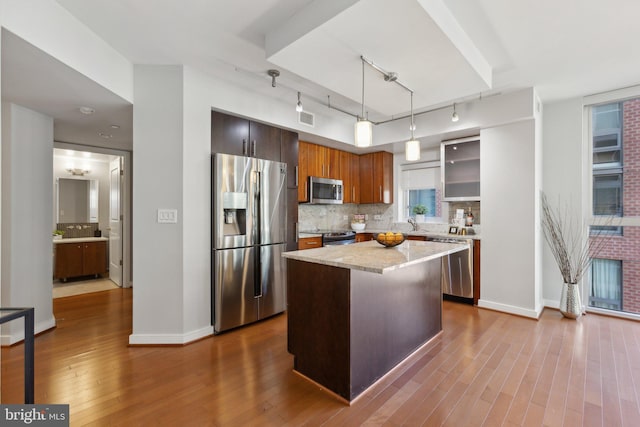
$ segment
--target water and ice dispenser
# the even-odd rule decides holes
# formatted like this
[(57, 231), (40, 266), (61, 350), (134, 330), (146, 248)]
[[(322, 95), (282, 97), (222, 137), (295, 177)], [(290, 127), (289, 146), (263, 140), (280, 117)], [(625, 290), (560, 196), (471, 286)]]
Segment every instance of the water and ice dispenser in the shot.
[(246, 222), (247, 216), (246, 214), (248, 202), (248, 194), (245, 192), (224, 192), (222, 197), (224, 218), (223, 235), (225, 236), (242, 235), (246, 234)]

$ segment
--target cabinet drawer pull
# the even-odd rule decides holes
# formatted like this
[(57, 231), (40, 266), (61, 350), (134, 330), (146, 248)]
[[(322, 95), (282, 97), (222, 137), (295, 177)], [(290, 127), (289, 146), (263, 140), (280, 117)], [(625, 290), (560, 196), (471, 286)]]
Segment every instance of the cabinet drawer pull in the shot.
[(379, 186), (379, 200), (382, 201), (382, 186)]
[(299, 179), (298, 170), (298, 166), (295, 166), (295, 186), (298, 187), (299, 185)]
[(244, 156), (247, 156), (247, 140), (245, 139), (242, 140), (243, 144), (243, 148), (242, 152)]
[(251, 156), (255, 157), (256, 155), (256, 140), (254, 140), (252, 141)]

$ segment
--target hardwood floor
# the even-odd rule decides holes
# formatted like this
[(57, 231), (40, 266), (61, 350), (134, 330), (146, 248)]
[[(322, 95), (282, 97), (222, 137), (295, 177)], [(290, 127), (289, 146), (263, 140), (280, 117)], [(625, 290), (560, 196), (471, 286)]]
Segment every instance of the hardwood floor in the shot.
[[(286, 315), (182, 347), (128, 347), (127, 342), (131, 329), (131, 289), (117, 290), (56, 299), (53, 306), (59, 327), (36, 338), (36, 403), (70, 403), (71, 425), (266, 426), (343, 426), (366, 425), (403, 426), (533, 425), (558, 426), (640, 426), (640, 323), (594, 315), (583, 316), (578, 322), (564, 319), (556, 310), (546, 310), (539, 322), (450, 302), (444, 302), (444, 334), (431, 346), (421, 350), (373, 387), (349, 407), (292, 372), (293, 357), (286, 352)], [(2, 403), (20, 403), (23, 397), (22, 374), (22, 344), (2, 349)]]

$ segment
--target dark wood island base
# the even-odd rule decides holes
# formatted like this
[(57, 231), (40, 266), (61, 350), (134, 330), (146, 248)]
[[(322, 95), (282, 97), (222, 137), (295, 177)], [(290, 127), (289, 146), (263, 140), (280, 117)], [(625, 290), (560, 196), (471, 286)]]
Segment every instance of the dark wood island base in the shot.
[(380, 274), (363, 270), (338, 267), (287, 258), (288, 340), (288, 351), (294, 355), (294, 370), (346, 400), (351, 402), (368, 388), (414, 352), (441, 332), (442, 326), (441, 261), (439, 257)]

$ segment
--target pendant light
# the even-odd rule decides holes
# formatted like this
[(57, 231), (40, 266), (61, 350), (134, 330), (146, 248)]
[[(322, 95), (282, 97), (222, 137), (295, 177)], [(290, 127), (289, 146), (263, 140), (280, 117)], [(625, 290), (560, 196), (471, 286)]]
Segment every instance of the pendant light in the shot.
[(296, 107), (296, 111), (298, 112), (302, 112), (303, 110), (303, 106), (301, 100), (301, 92), (297, 92), (298, 101), (297, 102)]
[(411, 122), (410, 126), (411, 136), (410, 140), (405, 143), (405, 159), (408, 161), (416, 161), (420, 159), (420, 142), (414, 138), (414, 132), (415, 128), (413, 110), (413, 92), (411, 92)]
[(372, 136), (373, 124), (365, 118), (364, 103), (364, 72), (365, 74), (364, 65), (364, 61), (361, 60), (362, 66), (362, 116), (358, 117), (357, 121), (355, 125), (355, 136), (354, 143), (356, 147), (367, 147), (372, 145)]

